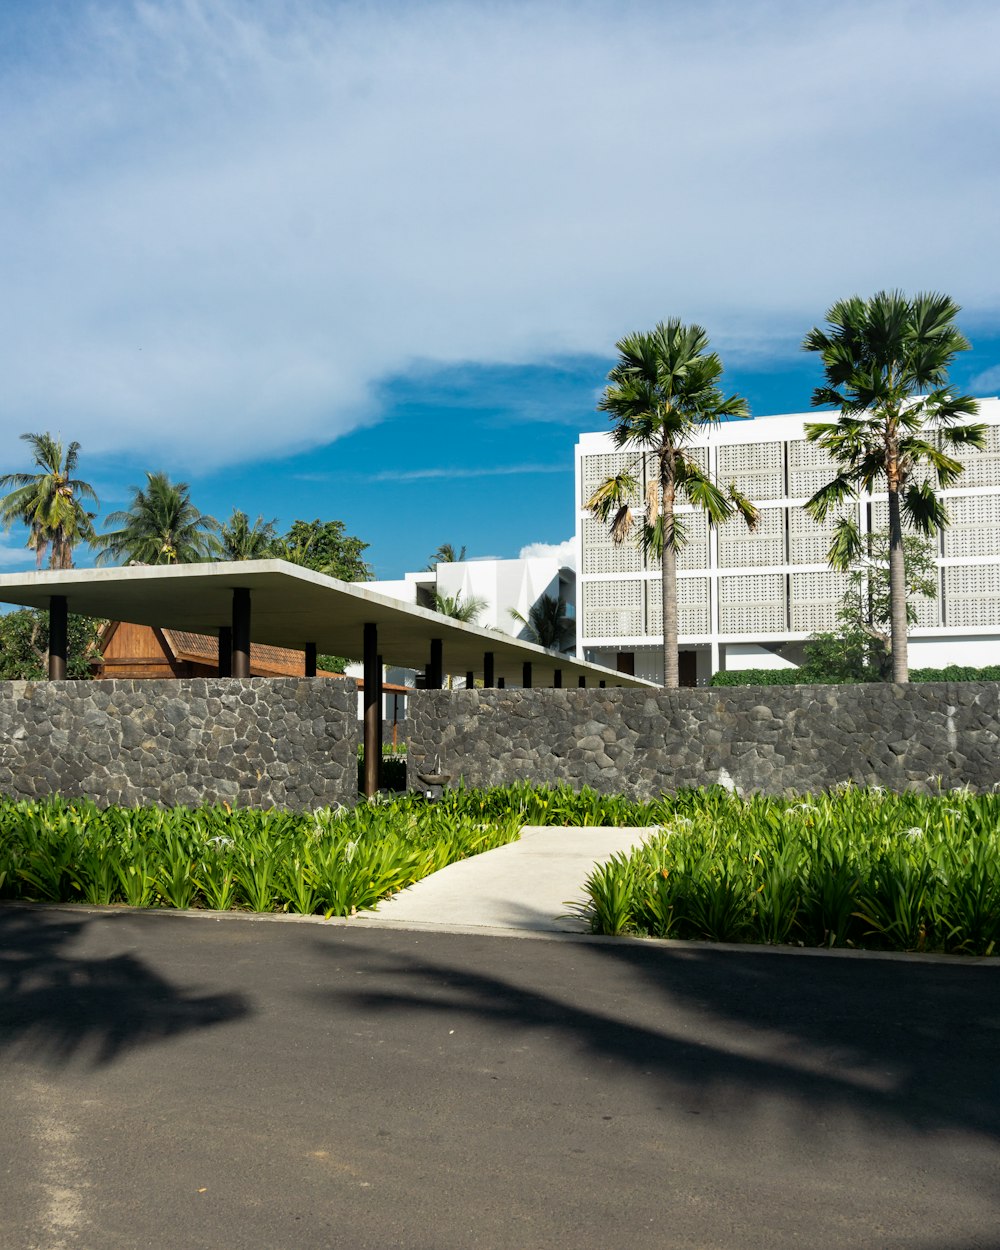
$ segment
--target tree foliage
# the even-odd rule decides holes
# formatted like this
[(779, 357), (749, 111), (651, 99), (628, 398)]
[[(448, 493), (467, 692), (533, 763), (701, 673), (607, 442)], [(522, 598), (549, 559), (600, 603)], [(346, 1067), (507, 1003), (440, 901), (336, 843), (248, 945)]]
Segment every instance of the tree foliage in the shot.
[(371, 569), (361, 556), (370, 545), (356, 537), (346, 534), (344, 523), (338, 520), (324, 521), (317, 519), (311, 522), (296, 520), (284, 536), (274, 541), (269, 554), (306, 568), (349, 582), (371, 580)]
[(574, 634), (574, 622), (567, 614), (566, 603), (558, 597), (545, 594), (530, 607), (527, 618), (513, 608), (509, 609), (511, 618), (522, 626), (522, 634), (526, 634), (528, 640), (542, 646), (553, 649), (566, 650), (571, 647)]
[[(636, 450), (636, 460), (628, 469), (602, 482), (586, 505), (596, 519), (608, 525), (614, 543), (621, 544), (636, 533), (643, 550), (661, 559), (664, 686), (679, 686), (677, 635), (676, 559), (687, 538), (682, 516), (675, 513), (676, 502), (686, 502), (705, 513), (711, 525), (719, 524), (738, 512), (752, 529), (757, 525), (757, 510), (733, 483), (721, 489), (700, 466), (688, 446), (703, 426), (749, 415), (745, 400), (735, 394), (725, 397), (718, 386), (723, 367), (703, 328), (673, 319), (658, 324), (652, 331), (630, 334), (615, 345), (620, 357), (608, 376), (608, 385), (597, 407), (612, 420), (614, 445)], [(651, 466), (641, 523), (635, 517), (644, 456)]]
[(450, 596), (434, 591), (434, 610), (457, 621), (474, 624), (488, 605), (487, 600), (481, 597), (473, 596), (463, 599), (461, 590)]
[[(803, 680), (832, 681), (890, 681), (893, 675), (891, 623), (892, 602), (889, 577), (890, 536), (888, 530), (863, 536), (860, 550), (853, 555), (849, 567), (849, 583), (838, 610), (836, 630), (816, 635), (806, 646), (806, 663), (803, 670)], [(909, 624), (915, 623), (918, 615), (912, 601), (918, 596), (935, 599), (937, 592), (936, 568), (932, 545), (924, 537), (910, 533), (903, 536), (906, 577), (906, 602)]]
[(431, 557), (430, 561), (426, 567), (426, 571), (433, 571), (439, 563), (445, 563), (462, 562), (466, 560), (467, 549), (464, 545), (458, 550), (450, 543), (445, 542), (441, 544)]
[(275, 520), (265, 521), (260, 513), (251, 525), (247, 513), (235, 508), (230, 518), (220, 528), (221, 559), (228, 561), (256, 560), (269, 558), (278, 539)]
[[(44, 680), (48, 675), (48, 656), (49, 622), (47, 613), (34, 609), (24, 608), (0, 615), (0, 680)], [(68, 643), (67, 674), (70, 679), (87, 679), (94, 675), (88, 659), (96, 654), (97, 637), (106, 622), (69, 613), (68, 620)]]
[(146, 487), (130, 487), (134, 499), (127, 510), (113, 512), (107, 517), (106, 525), (120, 527), (97, 537), (92, 544), (98, 549), (98, 564), (111, 562), (162, 565), (200, 562), (216, 558), (220, 552), (219, 523), (212, 517), (201, 513), (190, 500), (190, 489), (187, 483), (172, 483), (166, 473), (147, 473)]
[[(967, 422), (979, 409), (972, 396), (951, 394), (946, 373), (956, 354), (971, 347), (953, 321), (960, 307), (944, 294), (919, 294), (911, 299), (898, 291), (880, 292), (866, 301), (857, 296), (835, 303), (827, 313), (827, 328), (813, 328), (804, 339), (803, 348), (821, 355), (826, 382), (813, 393), (812, 406), (836, 406), (840, 414), (836, 421), (807, 425), (805, 437), (830, 453), (839, 468), (833, 479), (814, 494), (806, 507), (818, 521), (832, 515), (861, 489), (888, 491), (890, 622), (893, 680), (907, 681), (907, 627), (904, 522), (919, 534), (932, 535), (947, 522), (947, 512), (930, 479), (943, 488), (954, 484), (964, 467), (949, 453), (964, 446), (983, 447), (985, 427)], [(862, 541), (854, 524), (841, 521), (828, 557), (833, 567), (848, 568)]]
[(17, 521), (28, 526), (27, 546), (35, 551), (37, 567), (41, 569), (46, 553), (50, 552), (49, 567), (53, 569), (73, 568), (72, 550), (79, 541), (92, 541), (94, 513), (86, 511), (82, 499), (88, 499), (97, 507), (99, 498), (90, 484), (73, 476), (78, 464), (79, 442), (72, 442), (65, 449), (62, 440), (47, 433), (25, 433), (20, 437), (31, 445), (35, 465), (42, 471), (36, 473), (16, 472), (0, 476), (0, 487), (13, 489), (0, 501), (0, 521), (8, 528)]

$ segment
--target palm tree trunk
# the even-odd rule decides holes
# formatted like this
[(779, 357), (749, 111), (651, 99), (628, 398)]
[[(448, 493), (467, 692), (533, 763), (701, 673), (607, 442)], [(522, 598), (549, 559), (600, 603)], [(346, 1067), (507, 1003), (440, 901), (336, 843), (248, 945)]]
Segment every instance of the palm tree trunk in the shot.
[(677, 554), (674, 540), (674, 517), (675, 491), (673, 459), (670, 453), (661, 454), (660, 464), (661, 512), (663, 540), (661, 559), (661, 583), (663, 638), (663, 687), (675, 689), (679, 686), (678, 631), (676, 581)]
[(890, 625), (892, 660), (892, 681), (898, 683), (908, 683), (908, 629), (904, 553), (898, 487), (890, 479), (888, 500), (890, 545), (889, 554)]

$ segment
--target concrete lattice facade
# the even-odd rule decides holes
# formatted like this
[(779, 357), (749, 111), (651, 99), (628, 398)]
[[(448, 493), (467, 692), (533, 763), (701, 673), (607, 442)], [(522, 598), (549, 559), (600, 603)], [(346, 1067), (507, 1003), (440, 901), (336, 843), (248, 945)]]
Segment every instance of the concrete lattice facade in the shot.
[[(804, 438), (805, 423), (832, 419), (820, 412), (754, 419), (705, 430), (692, 444), (697, 461), (723, 486), (733, 479), (761, 510), (759, 528), (752, 534), (737, 517), (713, 533), (700, 512), (679, 508), (688, 525), (689, 541), (677, 564), (680, 651), (695, 653), (699, 685), (720, 669), (793, 666), (802, 660), (802, 644), (814, 633), (833, 628), (847, 578), (830, 570), (825, 560), (835, 522), (818, 525), (804, 510), (805, 501), (836, 472), (828, 456)], [(1000, 661), (1000, 399), (980, 400), (979, 421), (988, 426), (986, 448), (961, 452), (965, 470), (955, 487), (942, 491), (952, 523), (935, 540), (938, 592), (936, 600), (916, 598), (918, 621), (910, 636), (910, 665), (939, 667), (952, 663), (982, 665)], [(632, 542), (615, 548), (605, 526), (590, 517), (584, 505), (601, 480), (636, 463), (636, 453), (615, 450), (608, 433), (582, 434), (576, 449), (577, 655), (615, 668), (618, 655), (633, 656), (635, 675), (657, 681), (661, 676), (662, 628), (659, 561), (645, 556)], [(850, 509), (864, 532), (887, 528), (886, 495), (862, 496)], [(635, 506), (640, 507), (646, 467), (641, 465)]]

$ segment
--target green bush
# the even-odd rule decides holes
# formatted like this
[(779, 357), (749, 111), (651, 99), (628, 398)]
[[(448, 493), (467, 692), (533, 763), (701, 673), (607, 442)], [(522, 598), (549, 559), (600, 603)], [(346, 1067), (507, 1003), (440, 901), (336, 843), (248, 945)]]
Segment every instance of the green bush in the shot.
[(1000, 796), (951, 792), (939, 796), (897, 795), (843, 786), (836, 794), (797, 800), (756, 797), (746, 800), (712, 790), (678, 796), (660, 831), (643, 847), (596, 868), (588, 880), (582, 912), (595, 932), (736, 942), (773, 943), (993, 955), (1000, 944)]
[(100, 808), (86, 801), (0, 802), (0, 898), (160, 907), (287, 911), (342, 915), (367, 907), (449, 863), (514, 840), (524, 822), (516, 802), (487, 816), (472, 793), (457, 791), (432, 804), (411, 797), (302, 814), (209, 807), (200, 809)]
[(714, 687), (761, 686), (783, 686), (815, 683), (815, 679), (810, 679), (800, 668), (791, 669), (751, 669), (717, 672), (713, 674), (710, 683)]
[[(773, 670), (765, 669), (751, 669), (714, 673), (709, 684), (719, 687), (754, 686), (780, 686), (806, 684), (857, 684), (856, 681), (840, 681), (836, 679), (811, 675), (807, 668)], [(1000, 665), (992, 665), (981, 668), (953, 665), (942, 668), (919, 668), (909, 670), (910, 682), (973, 681), (1000, 681)]]

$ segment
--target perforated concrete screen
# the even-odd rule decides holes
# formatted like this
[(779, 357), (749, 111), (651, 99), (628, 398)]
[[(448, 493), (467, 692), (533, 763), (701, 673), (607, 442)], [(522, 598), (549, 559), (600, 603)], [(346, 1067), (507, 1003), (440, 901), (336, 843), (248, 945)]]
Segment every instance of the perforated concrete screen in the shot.
[[(817, 412), (754, 422), (761, 435), (749, 441), (747, 424), (724, 426), (705, 433), (691, 452), (723, 489), (732, 480), (760, 509), (759, 529), (751, 534), (737, 518), (712, 533), (700, 513), (690, 513), (691, 542), (679, 557), (678, 609), (681, 635), (712, 641), (713, 655), (725, 665), (725, 649), (732, 643), (786, 637), (792, 642), (836, 627), (836, 615), (847, 580), (828, 569), (827, 556), (839, 517), (850, 516), (864, 531), (885, 532), (889, 522), (884, 491), (846, 503), (820, 524), (805, 511), (803, 504), (838, 473), (830, 454), (803, 437), (807, 424), (835, 420), (836, 414)], [(984, 654), (982, 638), (1000, 630), (1000, 400), (982, 400), (980, 418), (988, 426), (984, 451), (962, 448), (956, 454), (967, 470), (943, 495), (952, 523), (930, 542), (938, 567), (939, 597), (912, 596), (916, 631), (931, 630), (939, 640), (954, 637), (960, 654), (961, 638), (976, 636), (977, 657)], [(639, 628), (651, 638), (661, 635), (659, 561), (614, 549), (603, 535), (581, 520), (582, 590), (590, 577), (620, 575), (621, 592), (604, 587), (600, 604), (590, 598), (602, 640), (619, 636), (607, 633), (620, 609), (630, 631)], [(582, 459), (592, 461), (587, 484), (617, 467), (621, 453), (595, 454), (602, 444), (593, 440)], [(937, 482), (933, 471), (917, 469), (910, 480)], [(643, 467), (643, 482), (655, 475), (655, 461), (648, 456)], [(581, 638), (592, 637), (585, 619), (581, 617)], [(636, 601), (636, 584), (641, 584), (641, 601)], [(619, 607), (614, 603), (617, 594), (626, 596)]]
[(803, 439), (789, 441), (787, 445), (788, 469), (788, 497), (798, 499), (808, 499), (835, 476), (837, 471), (835, 463), (826, 451)]
[(943, 553), (945, 557), (956, 557), (1000, 555), (1000, 496), (953, 496), (946, 500), (950, 523), (943, 533)]
[(634, 638), (643, 635), (644, 582), (638, 579), (585, 582), (582, 587), (582, 626), (584, 636), (591, 638)]
[[(707, 635), (710, 631), (709, 578), (677, 578), (678, 632), (681, 636)], [(647, 633), (654, 635), (662, 635), (662, 584), (656, 580), (647, 581), (646, 613)]]
[(811, 632), (832, 630), (835, 626), (839, 607), (849, 583), (848, 576), (830, 571), (792, 573), (789, 578), (789, 605), (791, 630), (799, 632)]
[(741, 517), (734, 516), (719, 528), (718, 543), (719, 567), (724, 568), (740, 568), (782, 565), (786, 563), (785, 542), (785, 509), (781, 507), (763, 507), (759, 509), (758, 527), (751, 531)]
[(784, 443), (719, 445), (717, 453), (717, 473), (720, 485), (726, 488), (732, 480), (741, 492), (756, 501), (779, 499), (785, 496)]
[(625, 574), (641, 572), (643, 568), (643, 555), (635, 540), (638, 531), (624, 542), (616, 546), (613, 542), (608, 525), (589, 516), (582, 519), (582, 571), (586, 574), (620, 573)]
[[(837, 522), (845, 513), (827, 517), (822, 523), (817, 521), (801, 506), (793, 506), (789, 511), (789, 530), (788, 534), (789, 556), (789, 563), (793, 565), (816, 564), (825, 564), (830, 546), (835, 534)], [(855, 520), (857, 511), (855, 507), (854, 512)]]
[(943, 571), (944, 607), (946, 625), (974, 627), (1000, 626), (1000, 563), (990, 564), (944, 566)]
[(581, 457), (581, 507), (586, 508), (589, 500), (597, 488), (607, 479), (627, 470), (632, 471), (637, 480), (637, 489), (631, 500), (633, 507), (641, 502), (643, 486), (641, 465), (635, 453), (622, 451)]
[[(709, 527), (705, 513), (686, 507), (679, 507), (676, 511), (677, 518), (683, 524), (687, 538), (686, 544), (678, 554), (677, 566), (679, 571), (697, 570), (707, 568), (709, 560)], [(649, 571), (659, 574), (661, 567), (661, 560), (650, 552), (646, 559), (646, 566)]]
[(957, 457), (965, 467), (957, 485), (964, 489), (980, 487), (989, 487), (1000, 488), (1000, 427), (990, 426), (987, 430), (985, 447), (981, 451), (970, 447), (963, 449)]
[(722, 634), (771, 634), (788, 630), (786, 576), (782, 573), (744, 574), (736, 576), (719, 576), (719, 627)]

